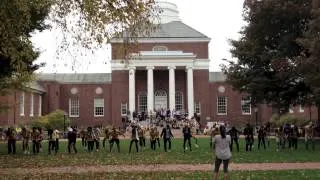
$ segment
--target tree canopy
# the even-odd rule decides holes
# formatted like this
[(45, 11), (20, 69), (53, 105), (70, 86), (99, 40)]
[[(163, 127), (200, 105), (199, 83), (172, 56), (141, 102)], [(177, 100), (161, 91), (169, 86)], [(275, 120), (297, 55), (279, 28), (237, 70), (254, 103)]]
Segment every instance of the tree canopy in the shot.
[(156, 6), (154, 0), (57, 0), (1, 0), (0, 5), (0, 95), (6, 94), (10, 89), (17, 88), (23, 88), (26, 82), (32, 80), (32, 73), (39, 68), (40, 65), (33, 63), (39, 55), (39, 51), (35, 49), (30, 39), (32, 33), (45, 30), (49, 28), (53, 25), (60, 27), (65, 39), (59, 48), (66, 49), (74, 44), (78, 44), (84, 47), (90, 49), (109, 42), (111, 38), (120, 35), (124, 28), (133, 38), (135, 33), (148, 32), (153, 30), (152, 22), (157, 19), (157, 15), (160, 11)]
[(250, 93), (253, 104), (262, 103), (268, 103), (276, 106), (280, 112), (280, 108), (288, 108), (290, 104), (300, 102), (304, 96), (311, 91), (304, 81), (303, 75), (297, 71), (298, 66), (297, 62), (301, 55), (306, 52), (305, 48), (297, 42), (297, 39), (303, 37), (304, 32), (308, 31), (308, 24), (311, 17), (311, 12), (312, 0), (306, 0), (248, 0), (244, 5), (243, 17), (247, 24), (240, 33), (242, 37), (238, 40), (231, 40), (232, 49), (231, 50), (232, 55), (238, 61), (229, 61), (228, 65), (223, 67), (223, 71), (226, 73), (228, 82), (238, 91)]

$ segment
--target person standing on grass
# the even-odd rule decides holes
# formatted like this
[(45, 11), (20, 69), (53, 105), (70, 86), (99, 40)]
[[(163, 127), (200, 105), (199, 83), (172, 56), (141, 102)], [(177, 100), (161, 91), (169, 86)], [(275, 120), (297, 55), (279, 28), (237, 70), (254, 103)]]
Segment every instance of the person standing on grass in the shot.
[(17, 136), (16, 130), (12, 127), (8, 128), (8, 129), (6, 133), (6, 137), (8, 144), (8, 154), (15, 154), (16, 152), (16, 134)]
[[(156, 140), (157, 142), (156, 137), (157, 139), (156, 131), (156, 127), (152, 127), (154, 128), (151, 128), (150, 133), (150, 140), (151, 148), (152, 150), (156, 150)], [(158, 134), (159, 136), (159, 133)]]
[(154, 127), (154, 131), (155, 139), (157, 142), (159, 149), (160, 147), (160, 134), (157, 128), (158, 127)]
[(87, 129), (86, 140), (88, 148), (88, 152), (92, 152), (93, 151), (94, 143), (94, 138), (95, 140), (94, 133), (92, 127), (88, 127)]
[(138, 130), (136, 125), (134, 125), (132, 126), (132, 130), (131, 134), (132, 132), (131, 138), (129, 150), (129, 153), (131, 153), (132, 144), (135, 143), (136, 148), (136, 152), (138, 152), (138, 143), (139, 139), (138, 134)]
[(76, 146), (77, 133), (75, 127), (74, 129), (70, 128), (67, 137), (68, 135), (68, 153), (70, 154), (73, 148), (73, 150), (76, 155), (77, 151)]
[(314, 126), (312, 122), (310, 124), (305, 127), (305, 141), (307, 151), (309, 148), (309, 143), (311, 143), (312, 149), (313, 150), (315, 150), (314, 135)]
[(145, 148), (145, 131), (142, 126), (139, 126), (138, 129), (138, 133), (140, 145), (141, 148)]
[(173, 135), (170, 128), (169, 124), (168, 123), (164, 129), (163, 127), (163, 129), (160, 136), (163, 138), (164, 142), (164, 149), (166, 153), (167, 151), (167, 141), (169, 145), (169, 147), (168, 148), (170, 153), (171, 149), (171, 138), (173, 138)]
[(213, 144), (215, 151), (215, 163), (213, 176), (213, 180), (217, 180), (218, 178), (219, 170), (221, 163), (223, 163), (224, 177), (225, 180), (229, 179), (228, 178), (228, 168), (229, 162), (232, 156), (230, 149), (231, 142), (231, 138), (230, 135), (226, 135), (226, 130), (225, 126), (220, 126), (219, 131), (220, 129), (220, 135), (216, 135), (213, 139)]
[(247, 153), (248, 151), (252, 151), (252, 147), (254, 139), (253, 130), (253, 129), (250, 124), (247, 124), (246, 128), (244, 129), (244, 133), (246, 144), (246, 149)]
[(237, 152), (239, 152), (239, 142), (238, 144), (239, 135), (240, 131), (239, 131), (233, 126), (229, 132), (228, 133), (231, 137), (231, 142), (230, 149), (232, 153), (233, 147), (233, 142), (236, 144)]
[(125, 137), (125, 135), (119, 131), (116, 127), (113, 127), (113, 128), (111, 132), (110, 148), (110, 152), (112, 152), (112, 148), (114, 143), (116, 143), (118, 152), (120, 153), (120, 144), (119, 135), (123, 135), (121, 136)]
[(110, 135), (110, 131), (108, 127), (107, 126), (104, 130), (104, 135), (103, 144), (103, 148), (107, 147), (106, 146), (105, 142), (108, 140), (109, 142)]
[(258, 150), (260, 150), (260, 144), (262, 143), (264, 147), (265, 151), (266, 149), (265, 139), (266, 135), (265, 128), (262, 126), (261, 126), (258, 131)]
[(48, 154), (50, 155), (52, 150), (55, 150), (55, 154), (57, 154), (56, 140), (54, 139), (53, 135), (53, 131), (52, 129), (48, 129)]
[(100, 129), (98, 128), (94, 128), (93, 132), (94, 134), (94, 142), (96, 147), (96, 151), (98, 152), (100, 147)]
[(186, 144), (188, 141), (188, 145), (191, 152), (192, 151), (191, 144), (191, 138), (192, 136), (191, 129), (188, 124), (186, 124), (183, 129), (182, 131), (184, 139), (183, 148), (184, 150), (184, 154), (186, 149), (187, 149)]
[(292, 147), (290, 148), (297, 150), (298, 143), (299, 131), (297, 126), (295, 124), (292, 131), (292, 134), (290, 135), (291, 139)]
[(40, 149), (40, 133), (38, 129), (39, 128), (33, 127), (33, 129), (31, 135), (33, 147), (33, 154), (35, 155), (39, 153)]
[(55, 141), (55, 147), (58, 152), (59, 150), (59, 135), (60, 131), (56, 128), (55, 129), (53, 132), (53, 138)]
[(22, 128), (21, 136), (23, 139), (22, 145), (23, 149), (23, 153), (25, 154), (29, 154), (30, 153), (29, 150), (29, 142), (31, 134), (31, 132), (25, 127)]
[(80, 135), (82, 147), (86, 148), (87, 146), (86, 137), (86, 133), (84, 129), (85, 128), (81, 128), (80, 133)]

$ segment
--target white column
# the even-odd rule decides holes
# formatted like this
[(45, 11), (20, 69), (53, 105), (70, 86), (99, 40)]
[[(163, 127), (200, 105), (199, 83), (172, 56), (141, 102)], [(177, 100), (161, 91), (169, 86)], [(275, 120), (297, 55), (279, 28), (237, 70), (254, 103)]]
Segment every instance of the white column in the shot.
[(194, 95), (193, 78), (193, 71), (192, 67), (187, 67), (187, 86), (188, 98), (187, 96), (188, 100), (188, 109), (189, 117), (192, 117), (194, 114)]
[(147, 111), (150, 112), (150, 110), (154, 111), (154, 82), (153, 73), (154, 67), (148, 67), (146, 68), (147, 70), (147, 76), (148, 74), (147, 81), (147, 89), (148, 93), (147, 98), (147, 104), (148, 108)]
[(135, 110), (135, 67), (131, 67), (129, 70), (129, 109), (131, 117), (132, 119), (132, 114)]
[(175, 107), (175, 68), (177, 67), (171, 66), (169, 68), (168, 66), (169, 72), (169, 108), (171, 111), (172, 112)]

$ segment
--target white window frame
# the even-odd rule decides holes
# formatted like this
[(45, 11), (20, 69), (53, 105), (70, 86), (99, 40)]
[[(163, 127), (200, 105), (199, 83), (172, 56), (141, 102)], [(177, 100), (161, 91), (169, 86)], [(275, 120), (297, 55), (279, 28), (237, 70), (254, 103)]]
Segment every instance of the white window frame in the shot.
[[(147, 93), (145, 92), (140, 92), (138, 95), (138, 108), (139, 112), (147, 112), (147, 104), (148, 100)], [(141, 100), (142, 95), (144, 99), (145, 97), (145, 103), (143, 98), (143, 104), (142, 102), (142, 98)]]
[[(184, 109), (184, 97), (182, 92), (180, 91), (176, 91), (175, 94), (175, 110), (178, 111), (183, 111)], [(182, 108), (179, 108), (180, 107)]]
[(169, 49), (165, 46), (154, 46), (152, 49), (152, 51), (161, 52), (169, 51), (167, 50)]
[[(218, 96), (217, 99), (217, 115), (227, 115), (227, 104), (228, 100), (227, 102), (227, 97), (225, 96)], [(225, 108), (225, 112), (224, 113), (220, 112), (219, 111), (219, 107), (223, 107), (224, 105)], [(225, 105), (219, 104), (219, 98), (224, 98), (224, 104)]]
[(24, 116), (25, 115), (24, 111), (25, 113), (25, 106), (24, 108), (25, 104), (25, 92), (22, 92), (20, 95), (19, 104), (20, 102), (20, 116)]
[(199, 102), (194, 102), (194, 112), (198, 114), (201, 114), (201, 103)]
[[(94, 117), (103, 117), (104, 115), (105, 108), (104, 103), (104, 98), (94, 98)], [(100, 113), (97, 108), (102, 108), (102, 110)]]
[(30, 98), (30, 115), (28, 116), (33, 117), (34, 115), (34, 95), (35, 94), (31, 93)]
[(292, 114), (294, 113), (294, 109), (292, 108), (294, 108), (292, 104), (290, 105), (289, 106), (289, 113)]
[[(80, 115), (80, 101), (78, 97), (71, 97), (73, 98), (69, 98), (69, 117), (79, 117)], [(77, 108), (77, 113), (72, 112), (72, 108)], [(77, 101), (73, 103), (72, 101), (74, 101), (72, 100)], [(73, 106), (75, 107), (72, 107)]]
[[(121, 116), (127, 116), (128, 111), (128, 107), (127, 103), (121, 103), (121, 107), (120, 112), (121, 110)], [(125, 112), (125, 113), (122, 112), (126, 111)]]
[[(241, 107), (242, 115), (251, 115), (252, 111), (251, 102), (251, 97), (249, 96), (242, 96), (241, 103)], [(249, 112), (246, 112), (245, 108), (248, 108), (249, 105)]]
[(42, 97), (43, 96), (39, 95), (39, 99), (38, 110), (38, 116), (41, 116), (42, 114)]
[(300, 103), (299, 108), (299, 112), (302, 113), (304, 112), (304, 105), (301, 105)]

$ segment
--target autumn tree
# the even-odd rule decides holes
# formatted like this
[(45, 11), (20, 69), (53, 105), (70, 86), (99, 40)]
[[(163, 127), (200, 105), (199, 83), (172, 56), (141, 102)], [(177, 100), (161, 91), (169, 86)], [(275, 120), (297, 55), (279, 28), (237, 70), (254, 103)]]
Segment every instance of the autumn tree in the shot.
[(156, 6), (154, 0), (1, 0), (0, 5), (0, 95), (4, 95), (11, 89), (21, 88), (25, 87), (25, 83), (29, 82), (32, 78), (32, 73), (39, 68), (39, 65), (34, 63), (39, 55), (39, 51), (33, 47), (30, 38), (32, 33), (44, 30), (49, 28), (53, 25), (60, 28), (64, 37), (64, 41), (58, 46), (62, 49), (67, 49), (71, 46), (77, 44), (89, 50), (109, 42), (112, 37), (119, 36), (125, 29), (129, 36), (134, 38), (136, 33), (146, 32), (146, 35), (154, 29), (152, 22), (157, 19), (157, 15), (160, 11)]
[(311, 17), (311, 0), (247, 0), (244, 5), (243, 17), (247, 24), (240, 32), (241, 36), (239, 40), (231, 40), (232, 49), (231, 50), (232, 56), (237, 59), (236, 61), (228, 60), (229, 64), (223, 67), (223, 71), (227, 74), (227, 81), (233, 86), (235, 90), (251, 94), (253, 104), (263, 103), (267, 103), (272, 105), (278, 109), (278, 113), (281, 114), (287, 111), (290, 104), (295, 103), (303, 103), (303, 97), (310, 93), (310, 89), (304, 81), (303, 75), (297, 71), (297, 62), (301, 54), (305, 52), (305, 48), (298, 43), (297, 39), (302, 37), (304, 32), (308, 29), (308, 23)]

